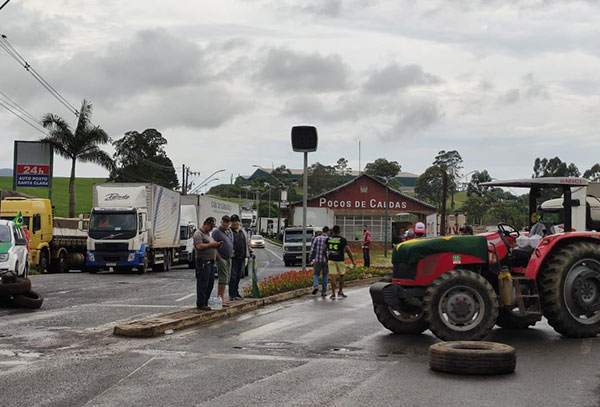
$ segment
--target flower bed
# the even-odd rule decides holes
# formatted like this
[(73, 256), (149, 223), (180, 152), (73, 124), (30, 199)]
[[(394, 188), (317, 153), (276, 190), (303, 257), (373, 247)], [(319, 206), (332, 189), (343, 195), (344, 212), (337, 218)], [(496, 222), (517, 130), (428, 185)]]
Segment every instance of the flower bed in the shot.
[[(275, 276), (271, 276), (257, 282), (260, 293), (260, 297), (265, 297), (284, 292), (296, 290), (297, 289), (311, 287), (313, 284), (313, 270), (308, 268), (305, 272), (293, 270)], [(353, 268), (348, 267), (345, 276), (345, 281), (349, 281), (369, 278), (377, 276), (383, 276), (389, 273), (389, 268), (372, 267), (368, 268), (362, 266), (358, 266)], [(252, 285), (243, 288), (243, 295), (246, 297), (252, 297)]]

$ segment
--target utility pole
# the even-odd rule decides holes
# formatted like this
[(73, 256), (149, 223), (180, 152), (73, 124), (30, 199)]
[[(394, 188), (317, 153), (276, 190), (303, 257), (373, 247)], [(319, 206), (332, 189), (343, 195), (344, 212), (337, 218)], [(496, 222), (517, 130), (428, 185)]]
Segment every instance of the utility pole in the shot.
[(184, 163), (182, 166), (182, 195), (186, 195), (187, 191), (186, 186), (187, 186), (186, 179), (186, 167)]
[(445, 168), (440, 167), (442, 174), (442, 202), (441, 213), (440, 232), (440, 236), (446, 236), (446, 210), (447, 192), (448, 176)]

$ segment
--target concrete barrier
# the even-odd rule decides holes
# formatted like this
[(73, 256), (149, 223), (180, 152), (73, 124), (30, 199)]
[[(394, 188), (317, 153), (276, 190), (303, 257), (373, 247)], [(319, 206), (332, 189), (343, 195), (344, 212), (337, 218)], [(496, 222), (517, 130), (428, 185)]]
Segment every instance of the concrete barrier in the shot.
[[(313, 288), (309, 287), (257, 299), (248, 298), (243, 301), (230, 302), (230, 307), (224, 308), (220, 310), (199, 310), (196, 308), (191, 308), (138, 320), (127, 323), (116, 325), (113, 332), (116, 335), (130, 337), (155, 337), (163, 334), (168, 330), (179, 330), (221, 318), (229, 317), (254, 310), (267, 305), (296, 298), (310, 294)], [(360, 280), (356, 280), (345, 282), (345, 287), (352, 287), (370, 285), (381, 280), (381, 276)]]

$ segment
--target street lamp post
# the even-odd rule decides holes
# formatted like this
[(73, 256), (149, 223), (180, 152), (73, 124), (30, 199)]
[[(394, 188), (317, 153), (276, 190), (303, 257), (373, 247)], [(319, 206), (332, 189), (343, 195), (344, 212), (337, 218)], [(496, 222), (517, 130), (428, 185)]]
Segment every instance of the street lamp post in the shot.
[(388, 208), (389, 204), (388, 195), (388, 187), (389, 179), (387, 176), (385, 179), (385, 211), (384, 232), (384, 257), (387, 257), (388, 239)]
[(203, 186), (206, 185), (206, 181), (208, 180), (216, 174), (225, 171), (225, 169), (221, 169), (214, 172), (203, 180), (203, 181), (198, 184), (200, 185), (196, 187), (192, 193), (192, 194), (197, 191)]

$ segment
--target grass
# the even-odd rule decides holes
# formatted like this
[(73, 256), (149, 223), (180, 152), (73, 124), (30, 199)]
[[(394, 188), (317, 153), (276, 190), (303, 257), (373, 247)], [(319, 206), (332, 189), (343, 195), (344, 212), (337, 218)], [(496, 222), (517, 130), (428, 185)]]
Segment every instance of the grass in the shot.
[[(76, 216), (81, 213), (89, 213), (92, 207), (93, 191), (93, 184), (98, 183), (106, 182), (105, 178), (76, 178), (76, 203), (75, 212)], [(52, 204), (55, 216), (64, 217), (68, 217), (69, 197), (69, 178), (65, 177), (53, 177)], [(16, 191), (42, 198), (48, 198), (48, 188), (18, 188)], [(0, 189), (12, 190), (12, 177), (0, 177)]]

